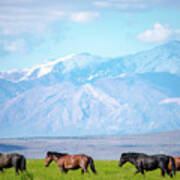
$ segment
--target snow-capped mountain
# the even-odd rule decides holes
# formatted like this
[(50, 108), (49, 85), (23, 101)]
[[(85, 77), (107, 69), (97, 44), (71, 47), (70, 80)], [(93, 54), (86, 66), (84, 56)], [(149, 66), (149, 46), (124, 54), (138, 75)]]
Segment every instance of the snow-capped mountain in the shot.
[(79, 76), (85, 76), (90, 79), (99, 76), (103, 77), (119, 75), (125, 73), (136, 73), (159, 72), (167, 72), (172, 74), (176, 74), (180, 75), (180, 42), (178, 41), (174, 41), (169, 43), (155, 48), (148, 51), (142, 52), (136, 54), (123, 57), (115, 58), (104, 58), (97, 56), (90, 55), (89, 53), (74, 54), (61, 58), (33, 67), (34, 68), (25, 69), (21, 71), (16, 70), (7, 72), (0, 72), (0, 78), (16, 82), (26, 80), (31, 80), (40, 78), (49, 74), (60, 74), (63, 76), (67, 76), (67, 74), (71, 80), (72, 77), (68, 75), (73, 75), (73, 76), (79, 74)]
[(174, 41), (147, 51), (142, 52), (132, 55), (116, 58), (104, 58), (97, 56), (93, 56), (87, 53), (75, 54), (62, 58), (57, 59), (38, 66), (20, 71), (4, 72), (0, 72), (0, 122), (2, 129), (0, 132), (0, 137), (37, 136), (70, 136), (91, 135), (112, 134), (135, 133), (141, 133), (162, 131), (180, 129), (180, 52), (180, 42)]
[(83, 53), (79, 54), (74, 54), (61, 58), (59, 58), (53, 61), (50, 61), (46, 63), (27, 69), (25, 69), (21, 71), (16, 70), (5, 72), (1, 72), (0, 74), (0, 78), (3, 79), (9, 80), (15, 82), (17, 82), (25, 80), (31, 80), (40, 78), (51, 73), (59, 73), (63, 75), (67, 74), (75, 70), (79, 69), (83, 69), (90, 66), (98, 65), (103, 62), (108, 60), (109, 59), (100, 57), (96, 56), (93, 56), (87, 53)]

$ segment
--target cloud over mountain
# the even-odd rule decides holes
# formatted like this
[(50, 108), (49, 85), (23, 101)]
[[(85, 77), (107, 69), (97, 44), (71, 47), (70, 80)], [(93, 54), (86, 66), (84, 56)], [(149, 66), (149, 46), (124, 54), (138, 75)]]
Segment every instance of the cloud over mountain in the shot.
[(168, 27), (169, 26), (164, 26), (159, 23), (156, 23), (153, 25), (153, 29), (147, 30), (144, 32), (138, 35), (138, 39), (144, 42), (150, 43), (155, 42), (163, 42), (176, 39), (180, 39), (180, 30), (173, 30)]

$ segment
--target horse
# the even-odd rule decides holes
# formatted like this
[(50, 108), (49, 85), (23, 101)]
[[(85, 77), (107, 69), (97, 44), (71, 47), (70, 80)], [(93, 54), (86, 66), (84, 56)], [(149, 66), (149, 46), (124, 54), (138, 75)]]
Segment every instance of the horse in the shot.
[(94, 161), (93, 161), (92, 157), (88, 156), (84, 154), (70, 155), (70, 154), (54, 152), (47, 152), (45, 159), (45, 166), (48, 167), (51, 162), (54, 161), (56, 162), (60, 169), (62, 173), (68, 173), (69, 170), (75, 170), (81, 168), (81, 174), (85, 174), (83, 173), (88, 172), (88, 166), (90, 163), (90, 168), (93, 173), (95, 174), (97, 173), (94, 165)]
[(9, 154), (4, 154), (0, 153), (0, 170), (2, 173), (4, 168), (9, 168), (14, 167), (17, 174), (19, 174), (19, 170), (21, 171), (25, 171), (26, 169), (26, 160), (24, 156), (20, 154), (15, 153)]
[[(161, 170), (161, 174), (164, 178), (166, 172), (170, 177), (173, 177), (173, 175), (171, 172), (172, 169), (174, 173), (175, 176), (176, 171), (174, 158), (173, 157), (162, 154), (152, 155), (150, 156), (146, 154), (142, 153), (128, 152), (130, 153), (123, 153), (120, 158), (119, 166), (122, 167), (126, 162), (130, 162), (132, 164), (136, 167), (136, 171), (135, 174), (139, 173), (140, 171), (144, 176), (144, 172), (145, 170), (147, 171), (154, 170), (158, 168), (162, 169)], [(171, 160), (171, 170), (168, 169), (168, 165), (170, 160)]]
[[(175, 166), (177, 171), (180, 171), (180, 157), (173, 157), (175, 162)], [(172, 169), (172, 163), (173, 162), (169, 161), (168, 168), (169, 171), (173, 170)]]

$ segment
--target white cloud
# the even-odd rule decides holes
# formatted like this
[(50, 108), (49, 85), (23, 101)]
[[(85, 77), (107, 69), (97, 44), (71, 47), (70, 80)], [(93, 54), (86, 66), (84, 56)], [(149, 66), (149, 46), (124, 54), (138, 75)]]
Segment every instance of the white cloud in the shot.
[(51, 12), (47, 6), (47, 8), (35, 7), (32, 10), (31, 8), (26, 6), (24, 7), (14, 7), (10, 5), (6, 7), (1, 6), (0, 9), (0, 33), (4, 35), (12, 35), (24, 33), (32, 33), (30, 34), (42, 33), (47, 27), (48, 23), (50, 23), (63, 18), (65, 15), (63, 11), (54, 9)]
[(98, 18), (99, 17), (99, 13), (97, 12), (78, 12), (76, 13), (72, 13), (71, 17), (70, 18), (71, 21), (76, 22), (90, 22)]
[(180, 1), (178, 0), (173, 0), (173, 2), (172, 4), (172, 0), (96, 0), (96, 1), (92, 3), (97, 7), (104, 8), (115, 9), (119, 10), (132, 11), (136, 10), (140, 11), (143, 10), (148, 10), (154, 8), (159, 8), (157, 7), (164, 8), (176, 8), (180, 7)]
[(102, 7), (102, 8), (111, 6), (111, 4), (109, 2), (105, 1), (95, 1), (93, 4), (98, 7)]
[(84, 22), (91, 21), (97, 18), (100, 15), (96, 12), (91, 12), (91, 10), (86, 10), (92, 8), (91, 1), (87, 0), (87, 5), (84, 0), (80, 0), (76, 3), (72, 0), (68, 0), (68, 2), (64, 0), (58, 1), (60, 0), (51, 0), (53, 1), (41, 0), (0, 0), (0, 34), (5, 35), (13, 35), (25, 33), (36, 34), (41, 34), (42, 32), (46, 32), (50, 24), (58, 21), (65, 20), (71, 20), (77, 22)]
[(135, 10), (139, 10), (146, 9), (147, 7), (147, 6), (144, 0), (106, 0), (102, 1), (95, 1), (93, 4), (98, 7), (104, 8), (108, 8), (121, 10), (130, 11)]
[(83, 1), (85, 0), (77, 0), (75, 3), (74, 0), (51, 0), (53, 1), (43, 0), (0, 0), (0, 33), (6, 35), (28, 33), (35, 34), (39, 33), (40, 34), (48, 29), (50, 23), (62, 20), (71, 20), (74, 22), (90, 22), (97, 19), (100, 15), (98, 11), (101, 8), (113, 9), (117, 9), (125, 11), (132, 11), (136, 10), (138, 11), (155, 8), (162, 7), (180, 7), (180, 0), (174, 0), (172, 4), (172, 0), (111, 0), (94, 0), (96, 1), (89, 0)]
[(26, 47), (25, 49), (25, 41), (22, 39), (18, 39), (10, 42), (5, 42), (4, 45), (4, 50), (8, 52), (13, 52), (11, 53), (17, 52), (21, 53), (25, 51)]
[(144, 42), (150, 43), (155, 42), (162, 42), (170, 40), (177, 39), (180, 37), (180, 31), (178, 30), (173, 30), (168, 27), (169, 26), (164, 26), (159, 23), (156, 23), (153, 25), (153, 29), (150, 29), (145, 31), (137, 36), (138, 39)]
[(164, 104), (175, 103), (179, 105), (180, 105), (180, 98), (170, 98), (163, 100), (158, 104)]
[(41, 44), (50, 36), (52, 41), (57, 41), (56, 37), (60, 38), (64, 38), (64, 34), (68, 31), (65, 31), (66, 27), (65, 23), (58, 24), (58, 37), (54, 24), (64, 20), (69, 21), (77, 22), (79, 23), (90, 22), (94, 20), (99, 17), (99, 13), (91, 11), (89, 6), (91, 1), (89, 0), (85, 1), (81, 0), (74, 4), (74, 0), (68, 0), (68, 2), (64, 0), (51, 0), (53, 1), (43, 0), (0, 0), (0, 33), (1, 43), (0, 41), (1, 51), (6, 55), (9, 53), (29, 51), (35, 47), (34, 45)]

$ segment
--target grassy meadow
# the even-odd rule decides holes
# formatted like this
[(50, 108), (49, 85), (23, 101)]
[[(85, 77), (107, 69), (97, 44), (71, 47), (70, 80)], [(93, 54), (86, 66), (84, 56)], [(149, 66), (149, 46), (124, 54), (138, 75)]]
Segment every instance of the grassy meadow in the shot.
[[(128, 163), (126, 164), (122, 167), (118, 167), (118, 161), (95, 161), (95, 166), (98, 173), (99, 174), (95, 175), (89, 170), (89, 174), (81, 175), (81, 171), (79, 170), (69, 171), (66, 175), (61, 173), (55, 162), (52, 162), (49, 167), (46, 168), (44, 165), (44, 160), (29, 160), (28, 158), (27, 163), (27, 172), (23, 173), (20, 173), (20, 175), (15, 175), (15, 171), (14, 168), (9, 169), (5, 169), (3, 173), (0, 173), (0, 180), (91, 180), (145, 180), (168, 180), (172, 179), (166, 175), (164, 179), (160, 175), (160, 170), (150, 171), (145, 173), (145, 178), (144, 176), (140, 174), (136, 175), (134, 174), (135, 170), (135, 167)], [(179, 173), (177, 172), (176, 176), (173, 178), (175, 180), (180, 180), (180, 171)]]

